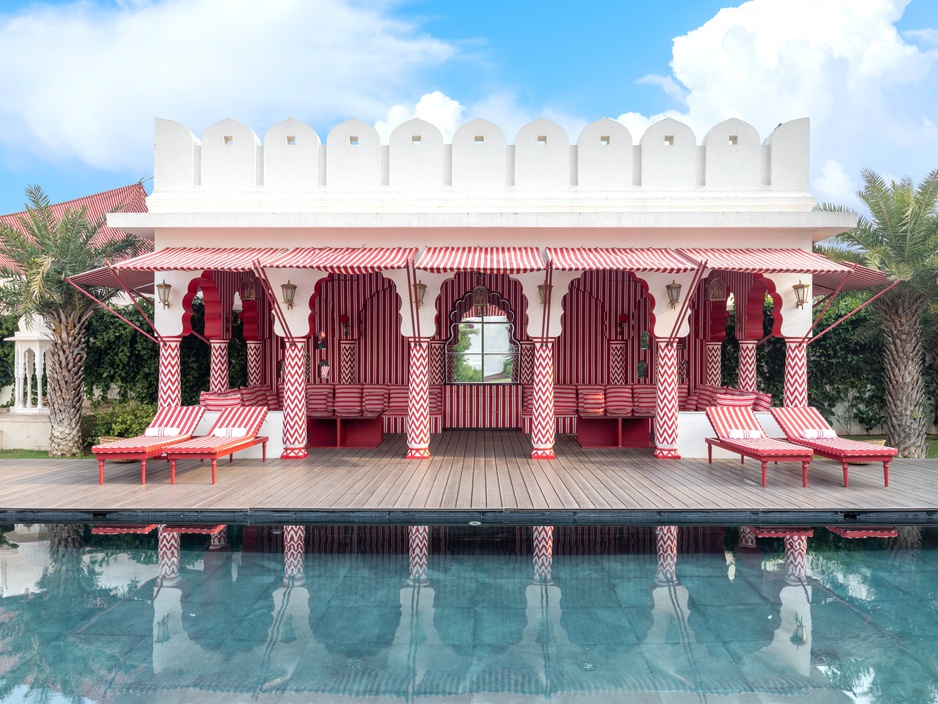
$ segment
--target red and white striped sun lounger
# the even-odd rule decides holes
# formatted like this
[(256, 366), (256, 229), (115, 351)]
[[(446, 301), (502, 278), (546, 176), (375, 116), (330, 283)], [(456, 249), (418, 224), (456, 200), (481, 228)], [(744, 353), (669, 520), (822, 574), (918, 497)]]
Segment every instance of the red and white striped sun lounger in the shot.
[(103, 485), (104, 460), (141, 460), (141, 483), (146, 484), (146, 459), (162, 456), (166, 447), (190, 439), (206, 410), (200, 406), (188, 406), (186, 407), (170, 407), (159, 410), (147, 428), (144, 435), (95, 446), (91, 450), (96, 456), (99, 466), (99, 484)]
[[(786, 407), (769, 409), (790, 442), (810, 448), (818, 455), (840, 461), (843, 469), (844, 487), (848, 487), (848, 462), (883, 462), (885, 487), (889, 487), (889, 463), (897, 454), (897, 449), (849, 439), (836, 437), (833, 430), (817, 409), (813, 407)], [(806, 438), (805, 435), (819, 436), (823, 434), (815, 431), (825, 431), (834, 437), (816, 437)]]
[(712, 464), (712, 447), (718, 447), (739, 454), (743, 464), (745, 456), (760, 461), (762, 466), (762, 486), (766, 487), (766, 470), (768, 462), (791, 461), (802, 462), (803, 486), (807, 487), (807, 468), (813, 456), (813, 452), (806, 448), (787, 442), (768, 437), (758, 420), (750, 408), (731, 406), (712, 406), (706, 409), (706, 415), (718, 437), (705, 439), (708, 445), (708, 461)]
[(171, 484), (175, 483), (176, 460), (181, 459), (210, 459), (212, 463), (212, 484), (216, 483), (217, 458), (228, 456), (232, 462), (234, 453), (259, 444), (263, 445), (262, 451), (263, 461), (266, 461), (266, 446), (268, 436), (257, 436), (268, 412), (267, 407), (257, 406), (238, 406), (223, 410), (207, 435), (176, 444), (166, 448), (166, 454), (171, 463)]

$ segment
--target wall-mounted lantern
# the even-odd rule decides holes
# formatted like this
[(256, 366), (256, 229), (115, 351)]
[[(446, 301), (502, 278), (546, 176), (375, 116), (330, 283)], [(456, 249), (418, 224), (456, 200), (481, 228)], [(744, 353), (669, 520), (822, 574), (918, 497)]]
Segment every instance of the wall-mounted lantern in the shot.
[(796, 304), (797, 308), (803, 308), (807, 300), (808, 292), (810, 286), (799, 280), (799, 283), (794, 285), (793, 288), (795, 294)]
[(288, 309), (292, 309), (293, 307), (297, 286), (288, 279), (288, 282), (281, 285), (283, 296), (283, 303)]
[(643, 360), (639, 360), (636, 368), (637, 378), (642, 379), (647, 378), (647, 363)]
[(539, 284), (538, 289), (540, 301), (543, 305), (552, 291), (552, 284)]
[(681, 284), (676, 283), (673, 279), (670, 284), (666, 285), (668, 300), (672, 309), (676, 308), (680, 301), (680, 296), (682, 287)]
[(725, 301), (727, 298), (727, 288), (726, 281), (721, 278), (713, 278), (708, 280), (707, 293), (707, 301)]
[(156, 285), (159, 301), (165, 309), (170, 307), (170, 293), (172, 286), (163, 280), (161, 283)]
[(324, 379), (329, 377), (331, 369), (331, 366), (327, 360), (324, 359), (319, 362), (318, 366), (319, 372), (319, 376)]
[(423, 281), (419, 281), (413, 284), (414, 300), (418, 308), (423, 305), (426, 293), (427, 286), (421, 282)]
[(251, 277), (246, 276), (240, 281), (239, 294), (242, 301), (256, 301), (256, 289), (255, 280)]

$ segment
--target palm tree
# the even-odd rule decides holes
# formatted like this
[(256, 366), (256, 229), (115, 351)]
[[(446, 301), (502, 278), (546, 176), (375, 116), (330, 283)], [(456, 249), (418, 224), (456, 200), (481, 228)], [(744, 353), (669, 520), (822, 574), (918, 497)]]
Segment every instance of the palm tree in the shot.
[[(92, 301), (65, 282), (65, 278), (103, 265), (105, 259), (121, 259), (139, 252), (142, 241), (130, 235), (103, 240), (97, 236), (105, 221), (89, 222), (85, 209), (67, 211), (58, 218), (53, 214), (48, 197), (37, 185), (26, 189), (28, 204), (16, 227), (0, 222), (0, 254), (9, 262), (0, 266), (0, 277), (6, 280), (0, 288), (0, 303), (7, 311), (20, 315), (42, 316), (51, 332), (52, 343), (46, 357), (48, 402), (51, 423), (50, 456), (67, 456), (81, 453), (82, 445), (80, 428), (83, 398), (84, 370), (88, 324), (98, 308)], [(107, 289), (94, 289), (91, 293), (105, 302), (117, 292)]]
[(863, 187), (857, 195), (869, 209), (870, 217), (859, 216), (857, 228), (835, 239), (837, 246), (860, 253), (862, 263), (901, 282), (872, 303), (884, 341), (884, 367), (886, 398), (886, 424), (887, 442), (898, 448), (900, 457), (924, 457), (926, 452), (925, 432), (926, 424), (923, 334), (923, 322), (928, 305), (938, 291), (938, 168), (927, 175), (916, 188), (910, 177), (889, 183), (870, 169), (862, 171)]

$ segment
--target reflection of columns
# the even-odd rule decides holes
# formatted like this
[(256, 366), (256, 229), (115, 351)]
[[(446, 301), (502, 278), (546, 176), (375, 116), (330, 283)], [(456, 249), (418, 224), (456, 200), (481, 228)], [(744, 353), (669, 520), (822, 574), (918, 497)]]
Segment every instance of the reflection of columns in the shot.
[(341, 347), (341, 384), (353, 384), (357, 383), (357, 340), (351, 339), (344, 339), (340, 341)]
[(429, 526), (408, 526), (408, 535), (409, 579), (408, 584), (426, 586), (428, 583)]
[(752, 526), (740, 526), (739, 531), (738, 542), (734, 550), (735, 563), (737, 568), (745, 568), (752, 572), (757, 572), (761, 570), (763, 553), (756, 543), (756, 532)]
[(247, 350), (247, 374), (249, 386), (259, 386), (263, 384), (263, 342), (251, 340), (246, 342)]
[(306, 354), (305, 339), (286, 339), (284, 354), (285, 366), (283, 384), (283, 443), (284, 449), (280, 459), (302, 459), (308, 456), (306, 448), (307, 442), (306, 408), (304, 366)]
[(285, 525), (283, 529), (284, 555), (284, 586), (303, 584), (305, 580), (304, 571), (304, 555), (305, 527), (301, 525)]
[(657, 557), (656, 584), (663, 585), (677, 582), (676, 574), (678, 529), (676, 525), (656, 527), (656, 547)]
[(722, 386), (722, 342), (706, 342), (706, 368), (705, 385), (712, 386), (718, 387)]
[(658, 459), (680, 459), (677, 449), (678, 431), (678, 399), (677, 354), (676, 345), (667, 340), (659, 340), (657, 350), (656, 388), (655, 445), (654, 457)]
[(742, 391), (753, 392), (757, 390), (756, 345), (757, 341), (739, 340), (739, 347), (738, 370), (738, 381), (737, 388)]
[(801, 534), (786, 535), (784, 539), (785, 549), (786, 583), (793, 585), (801, 584), (806, 581), (806, 567), (807, 535)]
[(158, 587), (178, 585), (180, 577), (180, 532), (166, 530), (166, 526), (160, 526), (158, 532), (158, 551), (159, 573)]
[(227, 525), (216, 532), (210, 535), (210, 545), (209, 547), (210, 551), (224, 550), (228, 548), (227, 533)]
[(210, 373), (209, 390), (213, 392), (223, 392), (228, 390), (229, 386), (228, 351), (228, 339), (212, 339), (210, 342)]
[(532, 434), (532, 459), (555, 459), (554, 447), (555, 437), (554, 402), (553, 384), (554, 380), (553, 361), (553, 338), (535, 340)]
[(626, 341), (614, 340), (609, 342), (609, 383), (613, 385), (623, 385), (627, 383), (626, 368), (625, 369), (627, 355), (626, 352)]
[(430, 424), (429, 405), (429, 345), (427, 340), (415, 337), (410, 339), (409, 382), (409, 395), (407, 429), (407, 438), (408, 446), (407, 459), (429, 459)]
[(787, 346), (785, 364), (784, 387), (784, 406), (789, 407), (806, 407), (808, 402), (806, 344), (802, 344), (801, 338), (785, 338)]
[(550, 526), (533, 526), (533, 555), (534, 577), (534, 582), (544, 581), (548, 583), (552, 581), (551, 577), (554, 527)]
[(180, 351), (181, 337), (162, 337), (160, 345), (158, 391), (158, 408), (177, 407), (181, 405), (181, 382)]

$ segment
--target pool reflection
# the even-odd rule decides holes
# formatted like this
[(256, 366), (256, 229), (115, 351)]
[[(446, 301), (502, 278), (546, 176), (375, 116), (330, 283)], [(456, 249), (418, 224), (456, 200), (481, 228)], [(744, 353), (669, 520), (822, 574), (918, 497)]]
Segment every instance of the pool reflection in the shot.
[(938, 562), (923, 544), (921, 529), (831, 531), (819, 528), (579, 527), (278, 526), (176, 526), (150, 524), (88, 528), (80, 526), (17, 526), (6, 532), (0, 555), (3, 596), (0, 624), (1, 697), (20, 699), (25, 691), (111, 701), (203, 700), (212, 691), (230, 700), (333, 701), (340, 695), (356, 701), (621, 701), (626, 694), (630, 701), (773, 701), (778, 695), (798, 695), (801, 701), (852, 701), (845, 689), (877, 701), (934, 694), (937, 625), (932, 606), (896, 621), (924, 597), (935, 599)]

